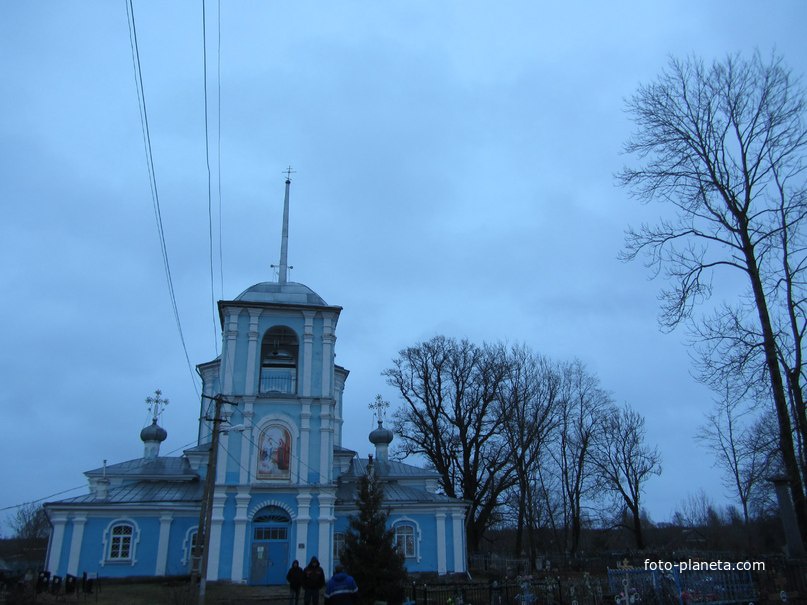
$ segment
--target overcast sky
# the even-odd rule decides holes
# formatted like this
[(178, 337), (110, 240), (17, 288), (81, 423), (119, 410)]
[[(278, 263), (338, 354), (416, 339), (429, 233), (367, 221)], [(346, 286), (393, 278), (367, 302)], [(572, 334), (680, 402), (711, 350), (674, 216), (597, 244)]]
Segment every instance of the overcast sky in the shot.
[[(646, 503), (653, 520), (665, 521), (688, 494), (703, 489), (719, 503), (725, 495), (710, 457), (692, 439), (713, 396), (692, 379), (684, 333), (660, 334), (657, 325), (659, 287), (641, 264), (617, 261), (626, 227), (659, 216), (659, 206), (642, 206), (616, 185), (613, 175), (633, 160), (620, 152), (632, 128), (623, 103), (641, 83), (651, 82), (672, 56), (698, 55), (709, 61), (732, 53), (779, 52), (799, 77), (807, 72), (807, 2), (730, 0), (670, 2), (271, 2), (223, 1), (221, 9), (220, 167), (223, 289), (217, 248), (213, 297), (230, 300), (253, 283), (275, 279), (270, 265), (278, 262), (284, 169), (293, 166), (290, 250), (291, 279), (309, 285), (329, 303), (344, 307), (337, 331), (337, 362), (351, 370), (345, 393), (345, 446), (366, 455), (372, 420), (367, 406), (379, 392), (397, 406), (400, 400), (380, 375), (401, 348), (440, 334), (485, 341), (522, 342), (555, 359), (581, 359), (619, 403), (630, 403), (647, 417), (648, 440), (662, 449), (664, 473), (647, 485)], [(0, 2), (0, 250), (0, 313), (5, 321), (0, 359), (2, 421), (0, 509), (85, 485), (83, 471), (143, 455), (138, 433), (148, 420), (144, 398), (159, 387), (171, 401), (161, 421), (169, 434), (161, 453), (179, 451), (195, 441), (199, 406), (169, 302), (149, 187), (124, 2)], [(176, 298), (192, 365), (217, 356), (211, 297), (201, 1), (133, 2), (157, 183)], [(216, 2), (208, 2), (208, 73), (214, 230), (218, 235)]]

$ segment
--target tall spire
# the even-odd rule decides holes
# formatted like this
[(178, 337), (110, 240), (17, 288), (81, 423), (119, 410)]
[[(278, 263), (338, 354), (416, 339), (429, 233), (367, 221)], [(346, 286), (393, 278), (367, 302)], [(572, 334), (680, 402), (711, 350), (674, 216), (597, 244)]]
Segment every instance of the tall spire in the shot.
[(289, 176), (294, 172), (290, 166), (285, 172), (287, 176), (285, 183), (285, 187), (284, 206), (282, 228), (281, 245), (279, 270), (278, 279), (278, 283), (285, 284), (288, 278), (288, 237), (289, 215), (289, 194), (291, 181)]

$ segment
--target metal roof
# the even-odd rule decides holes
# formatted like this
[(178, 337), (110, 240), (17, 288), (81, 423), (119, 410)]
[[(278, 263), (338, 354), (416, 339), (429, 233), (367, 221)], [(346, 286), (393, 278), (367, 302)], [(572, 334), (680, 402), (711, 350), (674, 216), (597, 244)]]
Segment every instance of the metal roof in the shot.
[(252, 286), (240, 294), (235, 301), (271, 303), (296, 304), (310, 306), (328, 306), (324, 299), (310, 288), (302, 284), (294, 282), (279, 283), (275, 282), (262, 282)]
[[(388, 478), (412, 478), (435, 479), (440, 476), (434, 471), (417, 467), (397, 461), (387, 460), (388, 461), (374, 459), (373, 463), (377, 476)], [(347, 478), (352, 477), (360, 477), (366, 474), (367, 471), (368, 459), (358, 458), (354, 458), (351, 462), (350, 468), (343, 476)]]
[(169, 477), (180, 480), (191, 480), (199, 476), (192, 471), (186, 458), (182, 457), (158, 457), (153, 459), (139, 458), (112, 465), (91, 470), (84, 473), (88, 477), (100, 477), (105, 475), (109, 477), (144, 477), (165, 478)]
[[(441, 494), (434, 493), (422, 488), (402, 485), (395, 481), (383, 482), (384, 500), (384, 505), (417, 504), (432, 504), (436, 503), (447, 504), (462, 504), (464, 501)], [(337, 504), (352, 504), (357, 499), (357, 482), (343, 482), (337, 487)]]
[(200, 481), (188, 482), (154, 481), (138, 481), (140, 482), (109, 488), (109, 498), (101, 499), (92, 494), (88, 494), (50, 503), (48, 505), (77, 504), (125, 504), (148, 503), (190, 503), (201, 502), (203, 490), (203, 485)]

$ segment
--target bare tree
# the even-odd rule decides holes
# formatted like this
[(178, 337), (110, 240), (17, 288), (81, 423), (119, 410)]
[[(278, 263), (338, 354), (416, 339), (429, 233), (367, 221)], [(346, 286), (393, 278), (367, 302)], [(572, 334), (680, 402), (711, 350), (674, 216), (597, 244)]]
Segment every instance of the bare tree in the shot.
[(515, 483), (507, 441), (501, 437), (502, 421), (499, 406), (500, 389), (507, 373), (506, 352), (503, 346), (475, 345), (467, 341), (437, 336), (430, 340), (402, 350), (393, 361), (393, 366), (383, 372), (390, 384), (398, 389), (406, 405), (396, 412), (394, 428), (401, 437), (401, 451), (406, 455), (419, 455), (424, 457), (439, 475), (441, 487), (448, 496), (463, 498), (471, 503), (466, 525), (467, 541), (470, 549), (476, 550), (486, 529), (496, 520), (495, 514), (501, 494)]
[(517, 482), (512, 492), (515, 501), (516, 515), (516, 533), (515, 554), (520, 557), (526, 532), (530, 564), (534, 567), (538, 550), (536, 531), (538, 527), (541, 499), (537, 497), (535, 479), (541, 454), (546, 447), (550, 432), (557, 426), (557, 410), (561, 384), (561, 378), (555, 366), (547, 359), (534, 353), (524, 346), (513, 346), (508, 352), (506, 374), (500, 389), (500, 399), (503, 434), (509, 447), (509, 454)]
[(760, 351), (778, 424), (779, 444), (803, 538), (807, 536), (807, 504), (792, 431), (807, 429), (801, 390), (801, 335), (806, 321), (801, 307), (803, 279), (799, 279), (805, 258), (801, 227), (805, 213), (805, 177), (803, 159), (807, 142), (802, 91), (776, 56), (767, 63), (757, 54), (748, 61), (733, 56), (707, 67), (699, 60), (672, 61), (655, 83), (642, 86), (627, 104), (638, 128), (625, 150), (638, 156), (643, 166), (623, 170), (619, 180), (645, 201), (659, 200), (672, 205), (677, 217), (628, 231), (625, 258), (630, 259), (647, 252), (650, 265), (670, 279), (670, 286), (662, 292), (662, 324), (670, 329), (692, 317), (694, 307), (712, 294), (716, 269), (739, 270), (746, 283), (748, 305), (742, 319), (753, 319), (758, 340), (748, 343), (750, 351)]
[[(561, 390), (558, 402), (558, 421), (552, 445), (548, 450), (549, 468), (544, 469), (542, 480), (548, 502), (552, 502), (551, 487), (554, 482), (560, 492), (554, 499), (561, 507), (551, 520), (556, 529), (562, 529), (562, 537), (558, 535), (558, 543), (562, 543), (566, 552), (572, 554), (576, 553), (579, 547), (584, 518), (583, 504), (596, 488), (597, 477), (592, 464), (592, 454), (595, 442), (600, 432), (599, 426), (611, 404), (610, 397), (600, 386), (597, 378), (586, 370), (582, 363), (575, 361), (561, 365)], [(556, 481), (552, 480), (551, 474), (556, 474)]]
[(657, 448), (648, 446), (645, 442), (645, 418), (627, 405), (622, 408), (613, 408), (606, 416), (600, 426), (600, 437), (594, 441), (593, 454), (593, 462), (604, 485), (617, 496), (617, 498), (630, 514), (631, 522), (630, 528), (634, 535), (636, 547), (641, 550), (645, 546), (642, 532), (641, 497), (646, 481), (653, 476), (661, 474), (661, 455)]
[(680, 527), (693, 528), (703, 528), (720, 524), (719, 514), (710, 498), (706, 494), (702, 488), (694, 494), (689, 493), (679, 505), (679, 507), (673, 515), (673, 522)]
[(19, 506), (9, 521), (9, 525), (13, 532), (13, 536), (18, 539), (31, 540), (45, 539), (49, 536), (50, 526), (47, 516), (43, 507), (35, 503), (29, 503)]
[(715, 456), (716, 464), (724, 470), (724, 484), (739, 499), (744, 525), (748, 525), (751, 515), (750, 505), (755, 492), (764, 487), (766, 479), (772, 472), (772, 467), (776, 458), (775, 431), (770, 431), (769, 414), (755, 417), (753, 405), (743, 399), (744, 393), (732, 392), (731, 387), (727, 385), (723, 398), (716, 403), (715, 409), (707, 418), (707, 423), (698, 430), (697, 439), (712, 451)]

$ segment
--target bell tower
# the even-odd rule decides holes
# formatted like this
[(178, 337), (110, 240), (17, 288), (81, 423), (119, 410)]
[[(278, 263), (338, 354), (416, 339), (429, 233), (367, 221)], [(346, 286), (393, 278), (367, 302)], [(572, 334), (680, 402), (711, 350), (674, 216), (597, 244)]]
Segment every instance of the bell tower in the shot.
[[(213, 559), (226, 549), (223, 519), (234, 518), (233, 557), (231, 573), (220, 573), (216, 578), (239, 580), (261, 574), (254, 569), (246, 570), (256, 536), (250, 530), (257, 510), (272, 506), (286, 510), (291, 521), (288, 530), (288, 561), (272, 563), (284, 572), (293, 559), (306, 560), (317, 554), (325, 568), (329, 570), (335, 495), (334, 448), (341, 445), (342, 393), (348, 371), (335, 364), (336, 328), (342, 308), (330, 304), (306, 285), (288, 280), (289, 219), (291, 168), (286, 172), (278, 279), (252, 285), (231, 301), (218, 301), (223, 336), (221, 354), (217, 359), (199, 366), (205, 396), (212, 397), (220, 393), (238, 405), (226, 406), (224, 428), (220, 435), (211, 542), (218, 540), (216, 548), (211, 544), (209, 569), (214, 569)], [(210, 443), (211, 423), (201, 421), (200, 443)], [(240, 430), (225, 430), (237, 424)]]

